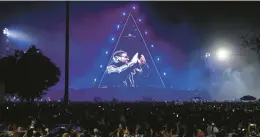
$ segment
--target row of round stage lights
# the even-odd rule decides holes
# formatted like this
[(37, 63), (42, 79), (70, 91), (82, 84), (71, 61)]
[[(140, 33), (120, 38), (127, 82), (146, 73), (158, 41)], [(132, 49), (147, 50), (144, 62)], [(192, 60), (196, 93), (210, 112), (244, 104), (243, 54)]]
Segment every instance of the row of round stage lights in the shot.
[[(116, 29), (119, 30), (120, 30), (120, 24), (118, 24), (117, 26), (116, 24)], [(142, 19), (140, 18), (138, 18), (138, 22), (142, 22)], [(122, 15), (125, 16), (127, 15), (126, 12), (123, 12)], [(114, 41), (115, 41), (115, 37), (112, 37), (111, 40)], [(158, 61), (160, 61), (160, 58), (158, 57), (155, 59)], [(148, 35), (148, 32), (147, 31), (143, 32), (146, 34), (144, 35)], [(166, 76), (167, 75), (166, 72), (163, 72), (163, 75)], [(134, 10), (137, 8), (134, 6), (131, 8)], [(152, 45), (150, 45), (151, 48), (155, 48), (154, 47), (153, 43)], [(102, 64), (98, 67), (103, 68), (103, 65)], [(105, 51), (105, 54), (108, 55), (108, 51)], [(96, 80), (98, 79), (94, 78), (94, 82), (98, 81)]]

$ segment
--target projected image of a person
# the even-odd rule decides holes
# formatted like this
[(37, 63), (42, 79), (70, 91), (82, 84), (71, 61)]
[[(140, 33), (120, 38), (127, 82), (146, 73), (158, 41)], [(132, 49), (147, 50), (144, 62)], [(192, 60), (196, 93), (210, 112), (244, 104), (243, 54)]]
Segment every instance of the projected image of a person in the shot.
[[(145, 56), (143, 55), (140, 56), (140, 58), (138, 58), (139, 53), (137, 53), (133, 56), (131, 60), (129, 58), (127, 54), (127, 52), (121, 50), (114, 52), (111, 64), (107, 66), (106, 70), (107, 74), (113, 74), (120, 75), (119, 81), (120, 80), (121, 80), (120, 83), (121, 83), (126, 87), (136, 87), (134, 76), (138, 73), (142, 73), (143, 71), (143, 65), (147, 64), (146, 63)], [(110, 80), (114, 80), (116, 79), (112, 79)]]

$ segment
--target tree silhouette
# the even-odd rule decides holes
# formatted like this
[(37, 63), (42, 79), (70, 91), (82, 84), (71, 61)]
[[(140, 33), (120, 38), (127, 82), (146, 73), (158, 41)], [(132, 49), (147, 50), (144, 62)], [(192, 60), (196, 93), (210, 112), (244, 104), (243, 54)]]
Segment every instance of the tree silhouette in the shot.
[(17, 82), (17, 77), (16, 79), (17, 73), (16, 69), (17, 70), (16, 66), (17, 62), (17, 58), (14, 56), (9, 56), (5, 57), (4, 56), (1, 60), (0, 58), (0, 77), (1, 81), (4, 85), (5, 89), (4, 94), (8, 94), (12, 95), (17, 93), (16, 92), (15, 86)]
[(32, 46), (25, 52), (18, 50), (15, 51), (14, 55), (2, 58), (0, 61), (0, 71), (1, 80), (4, 81), (6, 94), (15, 94), (20, 97), (27, 100), (31, 100), (35, 98), (38, 98), (45, 94), (48, 89), (53, 86), (59, 81), (60, 75), (60, 69), (46, 56), (38, 49), (34, 46)]
[(252, 51), (256, 53), (257, 53), (257, 54), (260, 58), (260, 33), (254, 32), (252, 33), (247, 34), (249, 35), (244, 36), (241, 38), (242, 42), (241, 46), (244, 48), (250, 49)]

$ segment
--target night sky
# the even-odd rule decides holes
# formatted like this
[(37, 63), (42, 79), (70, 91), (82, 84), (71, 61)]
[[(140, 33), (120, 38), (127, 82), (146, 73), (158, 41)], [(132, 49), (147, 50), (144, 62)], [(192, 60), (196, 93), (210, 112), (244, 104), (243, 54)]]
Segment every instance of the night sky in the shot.
[[(104, 69), (98, 67), (107, 63), (105, 51), (111, 51), (114, 45), (110, 38), (118, 36), (119, 32), (116, 29), (116, 25), (126, 18), (122, 16), (122, 12), (131, 11), (132, 4), (138, 7), (134, 14), (138, 18), (144, 19), (140, 25), (140, 30), (148, 30), (149, 33), (146, 39), (148, 45), (154, 44), (156, 49), (152, 54), (156, 57), (162, 58), (157, 65), (161, 72), (166, 72), (170, 74), (169, 78), (165, 78), (169, 85), (173, 85), (176, 89), (196, 88), (202, 84), (198, 82), (188, 82), (199, 79), (205, 79), (204, 70), (201, 60), (201, 56), (207, 50), (213, 48), (220, 41), (226, 41), (232, 48), (236, 49), (240, 43), (239, 37), (253, 31), (260, 30), (260, 20), (259, 16), (260, 10), (260, 2), (71, 2), (70, 35), (70, 86), (73, 90), (92, 87), (93, 79), (98, 80)], [(13, 47), (25, 50), (30, 44), (34, 44), (38, 47), (48, 56), (64, 71), (65, 21), (65, 2), (1, 2), (0, 7), (0, 24), (1, 28), (5, 27), (23, 32), (27, 35), (26, 39), (10, 39)], [(63, 89), (64, 85), (64, 75), (59, 84), (53, 89)], [(5, 37), (1, 36), (1, 42)]]

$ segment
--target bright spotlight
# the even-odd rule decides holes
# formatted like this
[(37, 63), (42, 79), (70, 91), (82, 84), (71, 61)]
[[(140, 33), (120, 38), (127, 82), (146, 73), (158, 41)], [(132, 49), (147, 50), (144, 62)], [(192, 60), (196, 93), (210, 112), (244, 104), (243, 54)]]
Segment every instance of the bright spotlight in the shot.
[(227, 60), (229, 58), (230, 52), (228, 50), (224, 49), (219, 49), (216, 54), (218, 59), (222, 61), (225, 60)]
[(124, 17), (126, 14), (125, 12), (122, 13)]
[(9, 30), (6, 28), (3, 29), (3, 34), (7, 36), (9, 35)]
[(138, 21), (141, 22), (142, 21), (139, 17)]
[(165, 71), (164, 73), (163, 73), (165, 77), (166, 75)]
[(134, 11), (136, 8), (134, 5), (133, 7)]

